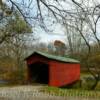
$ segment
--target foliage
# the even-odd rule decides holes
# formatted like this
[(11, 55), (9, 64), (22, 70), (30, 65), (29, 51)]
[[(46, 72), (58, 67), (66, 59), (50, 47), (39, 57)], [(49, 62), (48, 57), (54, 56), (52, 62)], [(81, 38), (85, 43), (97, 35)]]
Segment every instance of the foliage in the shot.
[(32, 31), (30, 27), (31, 26), (27, 26), (29, 25), (20, 17), (18, 16), (20, 15), (15, 15), (15, 18), (9, 20), (8, 23), (7, 28), (6, 26), (7, 29), (5, 30), (9, 30), (9, 31), (14, 33), (14, 32), (18, 34), (27, 33), (31, 33)]
[(17, 11), (14, 12), (8, 17), (1, 19), (2, 23), (0, 23), (1, 27), (0, 28), (0, 55), (1, 53), (0, 58), (0, 69), (3, 69), (0, 71), (4, 71), (0, 74), (0, 78), (3, 79), (14, 81), (15, 79), (15, 82), (21, 80), (25, 78), (24, 76), (24, 72), (23, 72), (25, 68), (24, 65), (25, 67), (25, 65), (23, 60), (25, 55), (25, 45), (26, 41), (24, 37), (26, 36), (26, 38), (28, 34), (23, 34), (26, 33), (30, 33), (32, 32), (31, 28), (25, 21)]
[(15, 81), (15, 82), (25, 79), (24, 74), (26, 72), (24, 72), (26, 67), (25, 66), (26, 65), (23, 65), (25, 68), (24, 67), (21, 72), (20, 67), (19, 69), (17, 65), (16, 67), (16, 60), (13, 58), (11, 58), (6, 56), (1, 58), (0, 59), (0, 68), (1, 70), (0, 75), (0, 79), (4, 80)]
[(99, 68), (100, 64), (100, 54), (98, 53), (96, 53), (92, 55), (89, 57), (89, 62), (90, 66), (95, 66)]

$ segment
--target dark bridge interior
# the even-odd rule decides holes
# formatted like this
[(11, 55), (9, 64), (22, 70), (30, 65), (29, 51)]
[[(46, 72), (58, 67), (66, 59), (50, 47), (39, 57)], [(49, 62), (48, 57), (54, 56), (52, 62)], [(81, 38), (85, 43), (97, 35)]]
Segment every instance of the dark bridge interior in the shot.
[(49, 74), (48, 71), (48, 67), (49, 65), (45, 63), (41, 62), (35, 62), (35, 63), (30, 65), (29, 68), (30, 77), (29, 75), (30, 79), (31, 77), (31, 82), (43, 84), (48, 84), (49, 79), (49, 75), (47, 74)]

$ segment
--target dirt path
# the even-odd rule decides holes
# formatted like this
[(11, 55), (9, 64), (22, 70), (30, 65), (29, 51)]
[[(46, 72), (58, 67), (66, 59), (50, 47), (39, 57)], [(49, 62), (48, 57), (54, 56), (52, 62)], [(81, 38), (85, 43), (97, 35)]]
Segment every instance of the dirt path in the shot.
[(15, 87), (1, 87), (0, 90), (0, 100), (55, 100), (53, 99), (58, 100), (62, 100), (62, 97), (53, 96), (46, 93), (44, 93), (40, 92), (41, 88), (42, 87), (44, 86), (17, 86)]
[[(0, 90), (0, 100), (93, 100), (95, 99), (90, 98), (91, 99), (85, 98), (71, 97), (63, 97), (48, 95), (50, 94), (40, 92), (41, 87), (44, 87), (42, 86), (17, 86), (15, 87), (1, 87)], [(100, 99), (96, 99), (95, 100), (99, 100)]]

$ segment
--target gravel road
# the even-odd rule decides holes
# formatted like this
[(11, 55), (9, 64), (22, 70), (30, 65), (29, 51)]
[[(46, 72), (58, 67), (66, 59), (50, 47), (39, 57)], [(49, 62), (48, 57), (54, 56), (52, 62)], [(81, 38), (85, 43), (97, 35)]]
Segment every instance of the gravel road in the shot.
[(9, 87), (0, 87), (0, 100), (98, 100), (100, 99), (96, 99), (90, 98), (91, 99), (86, 98), (72, 97), (63, 97), (48, 95), (50, 94), (40, 92), (41, 88), (42, 87), (44, 86), (34, 86), (26, 85), (28, 86), (23, 86)]
[(41, 88), (42, 87), (44, 86), (17, 86), (15, 87), (1, 87), (0, 90), (0, 100), (48, 100), (46, 99), (51, 100), (55, 100), (53, 99), (58, 100), (62, 100), (62, 97), (53, 96), (46, 93), (40, 92)]

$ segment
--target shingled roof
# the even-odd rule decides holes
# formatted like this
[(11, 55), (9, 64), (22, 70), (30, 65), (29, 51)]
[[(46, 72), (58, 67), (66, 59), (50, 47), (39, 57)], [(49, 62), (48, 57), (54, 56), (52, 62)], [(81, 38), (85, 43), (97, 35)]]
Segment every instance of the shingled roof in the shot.
[(79, 61), (68, 57), (64, 57), (53, 55), (51, 54), (38, 51), (34, 51), (31, 55), (25, 58), (26, 59), (27, 59), (31, 56), (35, 54), (38, 54), (45, 57), (49, 59), (51, 59), (64, 62), (73, 63), (81, 63)]

